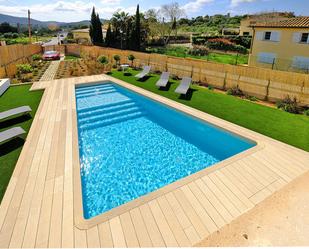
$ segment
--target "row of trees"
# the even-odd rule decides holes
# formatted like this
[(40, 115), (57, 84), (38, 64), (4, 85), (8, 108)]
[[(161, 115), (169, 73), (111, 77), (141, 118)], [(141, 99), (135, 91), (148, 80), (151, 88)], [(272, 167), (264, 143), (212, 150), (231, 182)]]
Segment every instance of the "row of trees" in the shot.
[(145, 48), (147, 40), (161, 38), (166, 46), (168, 43), (172, 35), (177, 36), (178, 24), (179, 18), (186, 15), (180, 7), (178, 3), (170, 3), (162, 6), (159, 10), (151, 9), (144, 13), (140, 13), (138, 4), (135, 15), (130, 15), (124, 11), (120, 12), (116, 12), (108, 23), (107, 33), (104, 42), (101, 28), (102, 24), (99, 17), (94, 8), (93, 9), (91, 16), (90, 35), (93, 43), (97, 45), (103, 45), (109, 47), (134, 50), (139, 51)]
[(128, 13), (122, 12), (124, 11), (115, 13), (108, 24), (105, 40), (103, 40), (102, 25), (98, 14), (96, 13), (94, 7), (91, 16), (91, 23), (89, 32), (93, 44), (98, 45), (103, 45), (109, 47), (113, 47), (117, 48), (134, 50), (138, 51), (142, 49), (142, 45), (145, 40), (146, 34), (145, 30), (141, 28), (141, 19), (139, 9), (139, 5), (137, 5), (136, 13), (134, 16), (130, 16)]

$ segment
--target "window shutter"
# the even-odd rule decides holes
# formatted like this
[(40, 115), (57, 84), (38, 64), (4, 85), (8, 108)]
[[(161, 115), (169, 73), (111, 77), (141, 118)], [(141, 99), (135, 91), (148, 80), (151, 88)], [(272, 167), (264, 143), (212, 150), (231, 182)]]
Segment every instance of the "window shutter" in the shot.
[(272, 31), (271, 34), (271, 39), (270, 40), (272, 41), (279, 42), (280, 40), (281, 33), (278, 31)]
[(272, 53), (270, 53), (262, 52), (258, 54), (258, 62), (264, 63), (271, 64), (273, 63), (275, 58), (276, 58), (276, 54)]
[(298, 32), (294, 32), (296, 33), (293, 33), (293, 42), (295, 43), (299, 43), (301, 40), (302, 33)]
[(259, 31), (257, 32), (256, 33), (256, 40), (263, 40), (264, 32)]
[(295, 68), (307, 70), (309, 69), (309, 57), (295, 56), (293, 59), (292, 67), (293, 66)]

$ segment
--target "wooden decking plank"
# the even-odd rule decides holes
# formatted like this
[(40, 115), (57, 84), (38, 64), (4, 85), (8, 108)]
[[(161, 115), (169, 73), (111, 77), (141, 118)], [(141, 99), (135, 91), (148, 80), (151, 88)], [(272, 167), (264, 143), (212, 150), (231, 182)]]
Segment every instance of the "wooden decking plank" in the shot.
[(130, 211), (131, 219), (133, 223), (138, 240), (141, 247), (148, 247), (152, 246), (152, 243), (146, 228), (143, 218), (139, 209), (140, 208), (135, 208), (131, 210)]
[(127, 212), (120, 215), (120, 217), (121, 223), (125, 238), (126, 242), (126, 245), (129, 247), (139, 247), (139, 243), (136, 235), (134, 226), (131, 220), (131, 217), (129, 212)]
[(122, 228), (119, 216), (116, 216), (109, 221), (110, 225), (111, 232), (113, 240), (113, 243), (114, 247), (126, 247), (126, 244), (125, 239)]
[[(43, 156), (40, 162), (39, 170), (38, 174), (31, 204), (29, 216), (27, 222), (27, 226), (26, 226), (24, 238), (22, 246), (26, 248), (31, 248), (35, 246), (38, 224), (39, 226), (39, 220), (41, 212), (41, 208), (43, 200), (45, 187), (45, 182), (48, 170), (48, 166), (50, 166), (50, 163), (56, 159), (51, 156), (57, 156), (52, 153), (53, 144), (56, 137), (54, 134), (56, 131), (55, 121), (57, 109), (59, 103), (57, 98), (55, 98), (53, 106), (57, 108), (52, 109), (50, 122), (50, 126), (48, 135), (45, 139), (45, 146), (43, 152)], [(53, 182), (49, 182), (48, 191), (50, 194), (53, 190)], [(48, 210), (44, 210), (43, 213), (47, 215)], [(51, 196), (48, 197), (51, 199)]]
[(75, 227), (74, 228), (74, 247), (79, 248), (87, 248), (87, 237), (86, 230), (81, 230)]
[(191, 245), (184, 231), (172, 209), (169, 204), (165, 197), (166, 196), (162, 196), (157, 199), (157, 200), (160, 207), (168, 223), (170, 228), (173, 233), (176, 240), (180, 247), (187, 247), (191, 246)]
[(240, 201), (248, 208), (251, 208), (255, 205), (248, 199), (249, 198), (245, 196), (241, 190), (242, 189), (237, 188), (237, 186), (233, 184), (234, 183), (219, 170), (215, 172), (214, 173), (217, 177), (235, 196), (237, 196)]
[(161, 209), (157, 201), (158, 200), (153, 200), (149, 202), (149, 206), (152, 212), (154, 218), (158, 226), (164, 240), (167, 247), (176, 247), (179, 245), (178, 244), (169, 226)]
[(213, 205), (207, 198), (199, 188), (195, 182), (192, 182), (189, 184), (188, 185), (191, 191), (199, 202), (204, 208), (215, 224), (216, 224), (217, 228), (219, 228), (225, 225), (226, 223), (222, 217)]
[(101, 247), (113, 247), (113, 240), (109, 223), (108, 221), (105, 222), (98, 225), (99, 232), (100, 242)]
[(248, 198), (254, 194), (250, 189), (248, 189), (246, 185), (236, 177), (227, 169), (229, 167), (225, 167), (221, 169), (220, 170), (224, 176), (228, 177), (233, 184), (242, 191), (244, 195)]
[[(36, 191), (35, 186), (36, 186), (36, 182), (38, 175), (40, 176), (45, 173), (39, 166), (44, 153), (49, 150), (50, 146), (49, 145), (49, 139), (46, 138), (52, 138), (48, 132), (49, 129), (52, 129), (53, 125), (53, 122), (49, 122), (52, 115), (50, 115), (44, 119), (45, 123), (44, 122), (42, 129), (43, 136), (40, 136), (34, 156), (32, 161), (30, 170), (24, 192), (23, 193), (21, 202), (19, 205), (19, 210), (17, 214), (17, 219), (14, 228), (12, 232), (12, 236), (10, 240), (10, 247), (16, 248), (22, 247), (23, 240), (26, 227), (31, 206), (33, 193)], [(47, 112), (51, 112), (53, 102), (51, 97), (47, 108)], [(51, 94), (53, 96), (55, 92), (54, 88)], [(18, 189), (18, 190), (22, 192), (22, 189)]]
[(233, 218), (233, 217), (228, 210), (220, 200), (221, 199), (217, 198), (215, 194), (213, 193), (202, 179), (199, 179), (195, 181), (195, 182), (199, 188), (204, 194), (210, 202), (211, 202), (218, 212), (222, 217), (226, 223), (230, 222)]
[(210, 234), (209, 233), (209, 232), (205, 226), (201, 221), (199, 216), (196, 213), (189, 202), (186, 198), (184, 194), (180, 189), (177, 189), (173, 191), (173, 193), (180, 204), (185, 211), (187, 216), (194, 227), (200, 238), (203, 238)]
[(163, 239), (158, 227), (156, 223), (149, 207), (148, 204), (144, 204), (139, 207), (140, 211), (142, 216), (150, 238), (153, 246), (156, 247), (164, 247), (166, 246)]
[(181, 187), (181, 189), (195, 211), (201, 219), (203, 223), (207, 229), (209, 233), (212, 233), (218, 229), (218, 228), (214, 221), (199, 202), (190, 189), (189, 186), (185, 185), (186, 186)]
[(100, 246), (100, 242), (98, 228), (97, 226), (94, 226), (86, 230), (87, 240), (87, 244), (89, 248), (99, 248)]
[(191, 245), (195, 245), (196, 244), (201, 240), (194, 227), (192, 226), (185, 228), (185, 230), (184, 230), (186, 234), (190, 241)]
[(67, 114), (66, 140), (65, 153), (64, 181), (63, 204), (63, 216), (62, 227), (63, 225), (62, 234), (63, 232), (62, 241), (62, 247), (73, 247), (74, 243), (74, 235), (73, 226), (74, 220), (73, 213), (74, 215), (73, 208), (73, 169), (72, 152), (73, 148), (72, 129), (72, 100), (71, 102), (73, 92), (73, 88), (70, 84), (68, 87), (68, 98), (69, 100), (67, 106), (68, 111)]
[(172, 192), (170, 192), (165, 195), (165, 196), (171, 207), (172, 207), (173, 211), (178, 219), (178, 220), (182, 227), (184, 229), (192, 226), (191, 222), (190, 221), (184, 211), (175, 197)]
[(266, 187), (251, 197), (250, 198), (251, 201), (256, 204), (260, 202), (270, 195), (271, 193), (270, 189), (269, 191), (267, 187)]

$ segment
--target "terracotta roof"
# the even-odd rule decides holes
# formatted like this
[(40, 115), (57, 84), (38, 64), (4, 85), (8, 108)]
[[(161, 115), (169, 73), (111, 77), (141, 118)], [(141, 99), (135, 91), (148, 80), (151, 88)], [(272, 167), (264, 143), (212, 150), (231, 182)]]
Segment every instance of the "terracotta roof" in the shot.
[(273, 22), (269, 22), (257, 23), (251, 26), (254, 27), (276, 27), (281, 28), (279, 27), (286, 28), (309, 28), (309, 16), (305, 16), (307, 17), (302, 17), (290, 18), (286, 20), (284, 20)]

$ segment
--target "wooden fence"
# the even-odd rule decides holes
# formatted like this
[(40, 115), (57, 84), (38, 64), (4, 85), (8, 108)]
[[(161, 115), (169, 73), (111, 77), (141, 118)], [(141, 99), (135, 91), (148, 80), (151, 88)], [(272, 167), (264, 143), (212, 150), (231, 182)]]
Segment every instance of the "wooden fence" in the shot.
[(248, 94), (265, 100), (274, 101), (285, 98), (288, 95), (292, 97), (296, 97), (299, 102), (304, 105), (309, 105), (309, 75), (298, 73), (273, 70), (264, 68), (243, 66), (239, 65), (236, 66), (210, 62), (203, 60), (173, 57), (159, 54), (151, 54), (93, 46), (75, 45), (70, 45), (54, 47), (54, 49), (59, 50), (67, 54), (80, 56), (86, 58), (95, 59), (100, 55), (104, 55), (108, 57), (110, 62), (114, 63), (113, 56), (117, 54), (121, 56), (121, 63), (129, 63), (127, 56), (132, 53), (136, 59), (134, 62), (135, 66), (151, 65), (153, 71), (167, 71), (179, 77), (188, 76), (192, 77), (194, 81), (207, 84), (220, 89), (228, 89), (238, 85), (242, 91)]
[(16, 65), (18, 64), (25, 63), (29, 62), (29, 58), (34, 54), (39, 53), (41, 53), (42, 50), (40, 45), (32, 45), (34, 44), (24, 45), (18, 44), (16, 45), (0, 46), (0, 78), (11, 77), (13, 77), (16, 73)]

